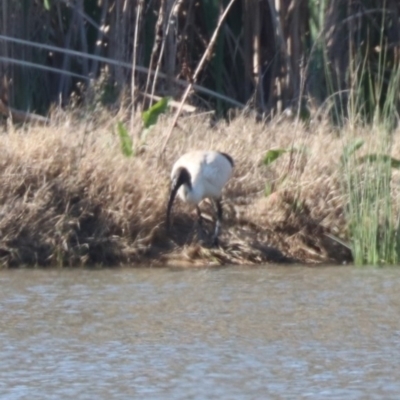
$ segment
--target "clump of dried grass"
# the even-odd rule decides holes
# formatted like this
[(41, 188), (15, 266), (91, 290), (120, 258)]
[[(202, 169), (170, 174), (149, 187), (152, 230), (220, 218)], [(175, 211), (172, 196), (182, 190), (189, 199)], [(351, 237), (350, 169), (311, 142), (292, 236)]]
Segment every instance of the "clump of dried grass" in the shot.
[[(240, 116), (229, 122), (220, 122), (213, 127), (204, 117), (181, 118), (180, 125), (184, 130), (176, 130), (170, 139), (165, 160), (161, 164), (157, 158), (163, 132), (169, 117), (165, 117), (149, 134), (144, 151), (138, 157), (126, 158), (122, 154), (114, 126), (121, 117), (104, 114), (80, 122), (69, 115), (56, 116), (50, 126), (12, 128), (1, 134), (0, 185), (0, 256), (2, 266), (38, 265), (117, 265), (122, 263), (151, 265), (179, 264), (190, 265), (275, 262), (342, 262), (350, 259), (349, 251), (325, 234), (330, 233), (342, 237), (346, 235), (346, 222), (343, 214), (345, 199), (342, 194), (338, 165), (341, 152), (341, 142), (328, 125), (320, 124), (312, 129), (289, 121), (258, 123), (251, 117)], [(169, 172), (174, 160), (188, 149), (212, 149), (229, 152), (236, 161), (235, 174), (226, 188), (224, 206), (225, 218), (220, 248), (214, 249), (198, 245), (194, 233), (194, 214), (177, 200), (173, 212), (173, 232), (169, 235), (165, 230), (164, 222), (169, 183)], [(266, 151), (272, 148), (291, 148), (305, 148), (307, 152), (286, 154), (269, 167), (261, 164)], [(273, 192), (268, 196), (264, 194), (266, 182), (272, 186)], [(137, 131), (141, 127), (137, 118)]]

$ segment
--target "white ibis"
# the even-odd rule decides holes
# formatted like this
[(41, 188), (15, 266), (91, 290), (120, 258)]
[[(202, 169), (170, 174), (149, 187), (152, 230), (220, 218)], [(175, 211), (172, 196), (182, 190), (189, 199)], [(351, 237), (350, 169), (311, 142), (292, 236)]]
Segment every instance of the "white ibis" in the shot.
[(232, 175), (234, 164), (232, 157), (225, 153), (214, 151), (191, 151), (181, 156), (175, 163), (172, 168), (171, 177), (172, 182), (170, 195), (167, 210), (167, 229), (170, 229), (170, 213), (176, 194), (184, 201), (195, 206), (197, 211), (199, 227), (202, 228), (202, 219), (199, 204), (203, 199), (207, 198), (211, 199), (216, 208), (217, 216), (214, 233), (212, 237), (213, 245), (217, 245), (222, 217), (221, 192), (224, 186)]

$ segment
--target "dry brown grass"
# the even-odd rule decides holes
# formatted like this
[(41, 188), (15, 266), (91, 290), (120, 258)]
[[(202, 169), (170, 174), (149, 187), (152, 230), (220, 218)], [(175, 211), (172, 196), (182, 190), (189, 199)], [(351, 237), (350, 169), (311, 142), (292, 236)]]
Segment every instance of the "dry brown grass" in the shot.
[[(168, 146), (165, 160), (159, 164), (157, 157), (164, 129), (170, 117), (164, 117), (148, 136), (147, 145), (139, 157), (127, 158), (122, 155), (115, 127), (122, 116), (98, 113), (87, 121), (68, 115), (55, 115), (48, 127), (9, 127), (0, 135), (0, 257), (3, 266), (37, 265), (41, 266), (116, 265), (122, 264), (145, 265), (216, 265), (236, 263), (246, 264), (268, 262), (302, 262), (313, 263), (350, 261), (351, 255), (347, 249), (325, 234), (331, 234), (345, 239), (347, 234), (344, 212), (345, 198), (342, 193), (339, 165), (343, 142), (328, 124), (319, 123), (308, 127), (290, 121), (256, 122), (252, 117), (240, 116), (228, 123), (222, 121), (213, 126), (205, 116), (184, 117), (179, 121), (184, 130), (175, 129)], [(169, 184), (169, 172), (174, 160), (189, 149), (215, 149), (230, 153), (236, 161), (235, 173), (225, 191), (224, 211), (225, 215), (220, 248), (209, 248), (199, 245), (194, 234), (194, 213), (178, 200), (173, 208), (173, 232), (168, 236), (164, 224)], [(288, 148), (292, 145), (306, 150), (302, 153), (286, 154), (267, 167), (261, 163), (265, 154), (270, 148)], [(266, 183), (272, 186), (272, 195), (265, 196)], [(137, 118), (137, 131), (141, 127)]]

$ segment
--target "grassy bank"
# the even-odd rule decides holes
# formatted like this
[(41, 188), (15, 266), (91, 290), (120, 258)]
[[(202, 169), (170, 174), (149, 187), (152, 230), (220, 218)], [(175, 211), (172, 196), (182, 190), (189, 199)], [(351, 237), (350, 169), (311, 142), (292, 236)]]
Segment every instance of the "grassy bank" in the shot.
[[(23, 266), (58, 266), (139, 264), (150, 265), (194, 265), (239, 263), (288, 262), (322, 263), (327, 262), (349, 262), (353, 259), (350, 250), (336, 239), (351, 244), (353, 234), (349, 213), (351, 202), (348, 194), (349, 171), (342, 164), (344, 147), (362, 137), (366, 144), (358, 150), (360, 156), (367, 154), (380, 143), (379, 135), (366, 128), (344, 127), (340, 133), (331, 126), (320, 121), (304, 126), (289, 120), (276, 120), (263, 124), (248, 116), (239, 116), (230, 122), (220, 122), (213, 126), (205, 116), (183, 117), (180, 121), (181, 129), (175, 130), (168, 144), (165, 160), (159, 162), (157, 156), (163, 134), (170, 117), (164, 116), (149, 134), (140, 155), (128, 158), (123, 156), (116, 126), (125, 116), (99, 112), (89, 120), (60, 112), (53, 115), (49, 126), (4, 127), (0, 137), (0, 258), (2, 267)], [(224, 210), (225, 214), (220, 249), (199, 246), (194, 233), (195, 213), (177, 200), (173, 213), (173, 232), (168, 236), (164, 224), (169, 185), (169, 172), (174, 160), (187, 149), (216, 149), (230, 153), (236, 161), (235, 173), (225, 191)], [(262, 163), (268, 150), (296, 148), (268, 165)], [(397, 134), (391, 145), (392, 156), (400, 152), (400, 141)], [(389, 193), (393, 200), (397, 198), (397, 188)], [(138, 115), (136, 134), (141, 130), (141, 121)], [(394, 170), (392, 180), (399, 179)]]

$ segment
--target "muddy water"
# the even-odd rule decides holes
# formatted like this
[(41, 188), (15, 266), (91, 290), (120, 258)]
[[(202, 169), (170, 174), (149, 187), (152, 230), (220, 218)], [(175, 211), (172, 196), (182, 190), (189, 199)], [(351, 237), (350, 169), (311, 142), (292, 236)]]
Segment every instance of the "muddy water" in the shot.
[(275, 399), (399, 399), (400, 393), (400, 269), (359, 269), (348, 267), (313, 268), (268, 266), (263, 268), (231, 268), (216, 270), (187, 270), (133, 269), (94, 271), (73, 270), (53, 271), (0, 271), (0, 399), (122, 399), (135, 398), (158, 399), (203, 399), (207, 398), (246, 399), (270, 398)]

